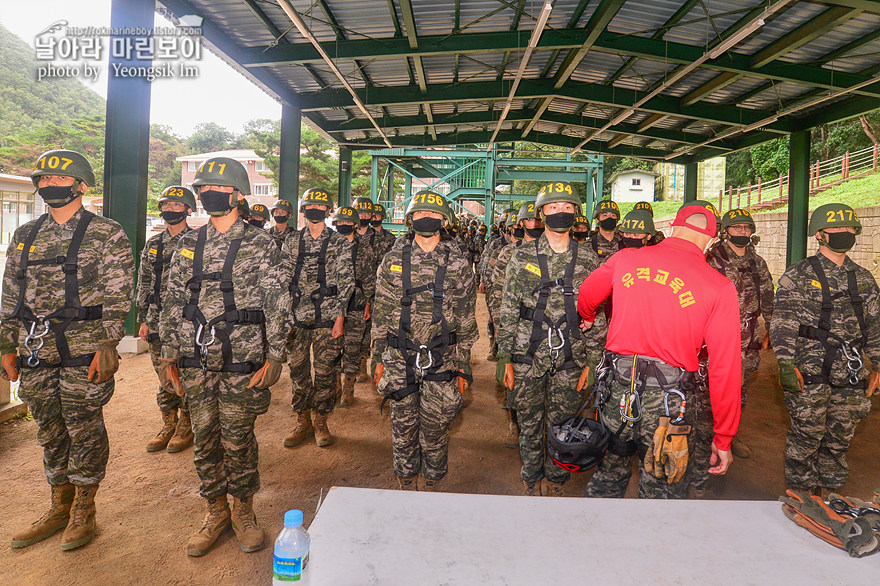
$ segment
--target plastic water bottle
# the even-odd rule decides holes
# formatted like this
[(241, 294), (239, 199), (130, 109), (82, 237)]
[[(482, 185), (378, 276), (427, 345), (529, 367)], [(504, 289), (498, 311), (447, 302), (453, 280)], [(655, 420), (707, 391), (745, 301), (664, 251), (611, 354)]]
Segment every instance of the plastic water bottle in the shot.
[(307, 531), (302, 527), (303, 517), (302, 510), (290, 510), (285, 513), (284, 520), (284, 528), (275, 541), (273, 573), (273, 586), (285, 586), (294, 582), (300, 586), (309, 586), (309, 559), (310, 537)]

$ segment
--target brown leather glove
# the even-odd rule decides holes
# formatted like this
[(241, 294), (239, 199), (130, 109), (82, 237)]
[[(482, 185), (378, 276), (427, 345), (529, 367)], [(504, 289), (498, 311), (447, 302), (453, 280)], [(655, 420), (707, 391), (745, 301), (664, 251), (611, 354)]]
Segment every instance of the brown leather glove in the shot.
[(687, 434), (689, 434), (691, 429), (691, 425), (678, 425), (670, 424), (666, 431), (666, 439), (663, 443), (660, 463), (665, 469), (668, 484), (676, 484), (683, 478), (688, 464), (688, 449)]
[(119, 356), (116, 349), (119, 341), (110, 339), (99, 342), (99, 349), (96, 353), (90, 364), (87, 376), (87, 381), (97, 384), (101, 384), (109, 380), (118, 371), (119, 365)]
[(378, 387), (381, 380), (384, 374), (384, 364), (380, 362), (375, 364), (375, 368), (374, 381), (377, 387)]
[(13, 382), (19, 380), (19, 372), (17, 366), (17, 354), (14, 352), (10, 352), (2, 355), (0, 359), (2, 362), (2, 370), (0, 370), (0, 375), (4, 379)]
[(248, 388), (266, 389), (278, 382), (282, 371), (283, 361), (277, 359), (269, 356), (264, 364), (252, 377)]
[(160, 358), (158, 361), (160, 365), (158, 373), (161, 387), (176, 394), (181, 397), (185, 394), (180, 380), (178, 366), (178, 359)]
[(869, 382), (866, 392), (866, 396), (870, 397), (875, 394), (878, 394), (878, 389), (880, 389), (880, 372), (875, 371), (870, 373)]
[(504, 385), (507, 389), (512, 391), (514, 387), (515, 380), (514, 371), (512, 363), (508, 362), (505, 366), (504, 375)]
[(585, 386), (589, 386), (590, 380), (591, 367), (588, 365), (584, 367), (584, 368), (580, 376), (576, 387), (576, 391), (578, 392), (582, 391)]
[(652, 449), (647, 452), (644, 459), (644, 467), (647, 473), (653, 474), (657, 478), (661, 479), (665, 477), (665, 468), (661, 465), (662, 455), (662, 450), (665, 439), (670, 419), (667, 415), (659, 417), (658, 425), (653, 435), (653, 440)]
[(770, 348), (771, 344), (769, 332), (768, 332), (763, 339), (761, 343), (761, 350), (765, 350)]

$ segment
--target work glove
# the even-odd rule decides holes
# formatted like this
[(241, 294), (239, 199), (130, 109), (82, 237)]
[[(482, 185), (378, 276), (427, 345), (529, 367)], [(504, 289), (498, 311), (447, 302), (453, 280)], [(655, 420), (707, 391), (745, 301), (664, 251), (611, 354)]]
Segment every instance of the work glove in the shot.
[(780, 382), (783, 390), (792, 393), (799, 393), (803, 391), (804, 385), (803, 377), (795, 365), (793, 360), (779, 360), (779, 370)]
[(505, 364), (503, 379), (504, 384), (505, 388), (511, 391), (515, 390), (514, 389), (515, 379), (514, 371), (512, 363)]
[(588, 357), (587, 362), (579, 378), (576, 389), (577, 392), (581, 392), (585, 388), (592, 388), (595, 383), (595, 374), (597, 363), (594, 359)]
[(118, 371), (119, 365), (119, 356), (116, 350), (118, 344), (118, 340), (107, 339), (109, 340), (102, 340), (99, 344), (99, 348), (92, 360), (88, 370), (87, 378), (88, 382), (99, 384), (106, 382)]
[(510, 364), (511, 359), (509, 354), (499, 354), (495, 357), (497, 357), (495, 378), (499, 385), (505, 386), (505, 378), (506, 366)]
[(688, 449), (687, 436), (691, 430), (691, 425), (677, 425), (670, 423), (666, 432), (666, 437), (661, 450), (661, 464), (664, 469), (668, 484), (676, 484), (683, 478), (688, 464)]
[(17, 366), (17, 354), (14, 352), (10, 352), (2, 355), (0, 362), (2, 362), (2, 370), (0, 370), (0, 375), (4, 379), (13, 382), (19, 380), (19, 372)]
[(283, 361), (275, 358), (270, 355), (264, 364), (253, 376), (247, 388), (267, 389), (278, 382), (282, 371)]
[(797, 524), (828, 543), (846, 551), (853, 557), (862, 557), (874, 553), (880, 549), (880, 540), (872, 530), (868, 520), (861, 517), (846, 519), (834, 511), (818, 496), (812, 496), (806, 492), (788, 489), (785, 496), (779, 497), (779, 501), (783, 502), (783, 511), (786, 516)]
[(374, 358), (374, 383), (378, 389), (379, 384), (384, 374), (384, 364), (380, 362), (376, 362)]
[(771, 348), (771, 344), (769, 332), (768, 332), (762, 340), (760, 349), (762, 350), (766, 350), (770, 348)]
[(161, 358), (157, 359), (160, 365), (159, 372), (160, 386), (164, 389), (173, 392), (178, 396), (183, 397), (184, 391), (180, 379), (178, 367), (178, 359)]
[(878, 394), (878, 389), (880, 389), (880, 372), (875, 371), (870, 374), (869, 378), (869, 382), (868, 386), (866, 390), (866, 396), (870, 397), (875, 394)]
[(865, 518), (869, 523), (875, 533), (880, 533), (880, 511), (876, 512), (878, 507), (872, 502), (863, 501), (854, 497), (849, 497), (833, 493), (828, 495), (828, 503), (837, 500), (841, 500), (848, 506), (854, 509), (863, 509), (858, 516)]
[(463, 395), (470, 387), (472, 379), (472, 369), (469, 362), (461, 362), (457, 371), (460, 373), (457, 378), (459, 392)]
[(660, 416), (657, 427), (655, 430), (653, 437), (652, 449), (648, 450), (644, 459), (644, 467), (647, 473), (653, 474), (657, 478), (661, 479), (665, 477), (665, 471), (661, 463), (663, 445), (665, 440), (670, 418), (667, 416)]

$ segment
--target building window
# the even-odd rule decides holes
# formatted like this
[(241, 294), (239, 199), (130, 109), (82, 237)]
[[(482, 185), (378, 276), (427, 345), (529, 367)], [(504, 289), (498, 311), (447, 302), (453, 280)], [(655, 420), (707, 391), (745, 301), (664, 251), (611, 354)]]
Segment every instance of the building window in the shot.
[(9, 191), (0, 192), (0, 244), (4, 249), (9, 243), (15, 230), (20, 226), (34, 219), (34, 194), (29, 192)]
[(632, 181), (632, 186), (636, 187), (641, 185), (641, 179), (639, 178), (633, 178)]
[(277, 194), (277, 188), (272, 184), (254, 184), (253, 188), (254, 195), (259, 196), (269, 196)]
[(198, 162), (194, 161), (189, 161), (188, 164), (188, 171), (192, 171), (194, 172), (198, 170)]
[(262, 172), (269, 171), (269, 169), (265, 163), (264, 161), (256, 161), (255, 164), (255, 170), (259, 172)]

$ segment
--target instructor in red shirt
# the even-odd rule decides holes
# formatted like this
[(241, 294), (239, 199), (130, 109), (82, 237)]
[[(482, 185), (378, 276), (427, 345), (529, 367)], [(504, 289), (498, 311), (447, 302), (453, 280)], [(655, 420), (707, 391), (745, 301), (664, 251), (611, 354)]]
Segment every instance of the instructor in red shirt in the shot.
[(608, 329), (605, 362), (596, 374), (608, 384), (602, 411), (603, 422), (614, 435), (607, 454), (587, 486), (586, 496), (623, 498), (631, 475), (631, 457), (638, 455), (640, 462), (639, 498), (685, 498), (686, 482), (680, 482), (687, 467), (688, 412), (683, 398), (694, 393), (693, 375), (698, 369), (698, 353), (705, 342), (709, 355), (709, 388), (714, 421), (711, 474), (724, 475), (732, 461), (729, 445), (739, 426), (741, 362), (739, 342), (740, 314), (735, 284), (708, 265), (703, 254), (717, 234), (717, 216), (708, 202), (694, 202), (681, 207), (673, 223), (673, 235), (654, 247), (621, 250), (587, 278), (580, 287), (578, 307), (584, 332), (592, 326), (598, 306), (611, 294), (614, 308)]

